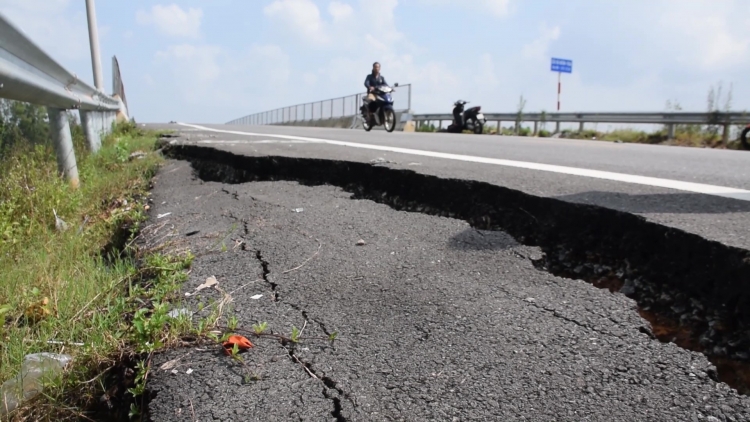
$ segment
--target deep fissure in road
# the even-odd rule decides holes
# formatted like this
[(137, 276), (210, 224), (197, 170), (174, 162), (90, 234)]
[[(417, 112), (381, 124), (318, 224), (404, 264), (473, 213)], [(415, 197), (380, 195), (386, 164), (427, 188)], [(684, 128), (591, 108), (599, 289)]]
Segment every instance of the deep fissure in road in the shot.
[[(329, 391), (334, 390), (340, 395), (347, 398), (351, 401), (351, 399), (344, 391), (337, 387), (336, 382), (329, 377), (318, 375), (310, 363), (306, 362), (297, 356), (295, 352), (295, 343), (288, 344), (284, 343), (283, 347), (290, 346), (287, 350), (289, 356), (292, 361), (303, 366), (308, 375), (322, 382), (324, 386), (322, 393), (325, 398), (331, 401), (334, 407), (330, 414), (339, 422), (346, 422), (346, 418), (341, 413), (343, 409), (340, 398)], [(261, 265), (262, 271), (262, 279), (268, 284), (272, 291), (274, 302), (279, 302), (278, 284), (271, 281), (272, 274), (270, 268), (270, 264), (263, 256), (261, 250), (255, 250), (255, 256)], [(298, 312), (300, 312), (306, 323), (311, 320), (308, 316), (307, 312), (302, 309), (296, 304), (286, 303)], [(316, 320), (312, 321), (317, 323), (326, 335), (331, 336), (326, 327), (323, 323)], [(244, 243), (243, 244), (243, 250), (247, 250)], [(247, 227), (244, 232), (247, 234)]]
[(269, 263), (264, 259), (260, 250), (256, 250), (256, 259), (260, 262), (262, 270), (262, 278), (271, 288), (273, 295), (273, 301), (279, 301), (279, 295), (277, 289), (278, 285), (270, 279), (270, 274)]
[(341, 413), (343, 409), (341, 403), (341, 399), (331, 392), (332, 389), (341, 396), (348, 398), (351, 402), (351, 399), (344, 391), (337, 387), (337, 383), (329, 377), (321, 376), (317, 373), (311, 364), (300, 359), (295, 353), (293, 348), (287, 350), (290, 358), (304, 367), (307, 373), (312, 377), (322, 382), (324, 386), (322, 393), (324, 397), (332, 402), (335, 408), (330, 412), (337, 422), (346, 422), (347, 420)]
[(484, 182), (442, 178), (412, 171), (344, 161), (282, 157), (249, 157), (209, 148), (186, 145), (167, 145), (164, 150), (169, 157), (190, 161), (201, 180), (228, 183), (243, 183), (257, 181), (294, 181), (307, 186), (332, 185), (352, 193), (352, 199), (365, 199), (388, 205), (394, 209), (466, 220), (473, 228), (505, 231), (522, 244), (540, 247), (545, 256), (534, 265), (557, 276), (585, 280), (598, 287), (627, 295), (638, 303), (640, 315), (651, 323), (651, 327), (642, 327), (641, 331), (654, 338), (705, 354), (717, 366), (719, 378), (743, 394), (750, 393), (750, 252), (706, 239), (691, 233), (649, 222), (640, 216), (596, 206), (540, 197)]

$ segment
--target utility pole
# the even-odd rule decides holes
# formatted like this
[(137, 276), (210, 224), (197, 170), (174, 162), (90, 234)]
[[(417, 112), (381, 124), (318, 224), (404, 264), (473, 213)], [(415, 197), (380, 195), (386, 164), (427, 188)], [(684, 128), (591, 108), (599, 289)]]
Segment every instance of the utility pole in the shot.
[(104, 92), (104, 86), (102, 72), (100, 52), (98, 32), (96, 19), (95, 0), (86, 0), (86, 5), (90, 43), (93, 72), (95, 86), (97, 90)]

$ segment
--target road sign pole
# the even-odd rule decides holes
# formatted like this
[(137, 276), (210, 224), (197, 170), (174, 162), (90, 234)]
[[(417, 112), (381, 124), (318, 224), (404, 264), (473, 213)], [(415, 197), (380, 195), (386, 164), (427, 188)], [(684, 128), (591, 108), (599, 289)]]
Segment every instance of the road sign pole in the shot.
[(551, 58), (551, 71), (558, 73), (558, 79), (557, 102), (557, 110), (559, 113), (560, 109), (561, 85), (561, 73), (572, 73), (572, 60), (563, 59), (555, 58)]

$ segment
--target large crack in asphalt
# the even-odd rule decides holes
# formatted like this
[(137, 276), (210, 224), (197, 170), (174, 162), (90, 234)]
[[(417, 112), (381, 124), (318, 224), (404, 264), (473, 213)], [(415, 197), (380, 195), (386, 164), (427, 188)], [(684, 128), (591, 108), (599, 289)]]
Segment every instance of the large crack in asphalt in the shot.
[[(346, 422), (347, 420), (341, 413), (343, 409), (341, 403), (341, 399), (329, 390), (334, 390), (341, 396), (346, 398), (356, 407), (356, 405), (349, 394), (340, 389), (332, 378), (320, 375), (314, 368), (312, 364), (299, 357), (295, 352), (295, 344), (289, 344), (289, 349), (284, 345), (291, 360), (295, 363), (301, 365), (309, 376), (322, 382), (324, 386), (322, 393), (325, 398), (331, 401), (334, 407), (330, 414), (339, 422)], [(277, 289), (279, 285), (271, 281), (270, 263), (263, 258), (262, 251), (256, 250), (256, 258), (260, 263), (263, 271), (262, 278), (271, 288), (275, 302), (281, 302)], [(283, 302), (302, 315), (306, 323), (311, 320), (307, 312), (298, 305), (291, 303)], [(331, 336), (323, 322), (312, 319), (323, 331), (326, 335)]]
[(522, 244), (540, 247), (544, 254), (542, 258), (534, 261), (536, 267), (560, 277), (584, 280), (598, 287), (624, 294), (637, 302), (640, 315), (651, 323), (651, 328), (639, 330), (664, 342), (673, 342), (681, 347), (705, 354), (717, 368), (720, 379), (744, 394), (750, 394), (750, 276), (750, 251), (708, 240), (698, 235), (648, 221), (640, 216), (598, 206), (566, 202), (559, 199), (540, 197), (484, 182), (443, 178), (411, 171), (355, 162), (275, 156), (255, 157), (239, 155), (211, 148), (177, 144), (165, 146), (164, 153), (170, 157), (189, 161), (201, 180), (234, 184), (258, 181), (294, 181), (306, 186), (331, 185), (352, 193), (351, 199), (365, 199), (384, 204), (398, 210), (461, 219), (478, 229), (505, 231)]
[(293, 348), (287, 349), (290, 359), (304, 367), (309, 376), (318, 380), (322, 383), (324, 387), (322, 393), (324, 397), (332, 402), (334, 407), (331, 414), (337, 422), (346, 422), (347, 420), (342, 414), (343, 408), (341, 402), (341, 398), (337, 396), (331, 390), (335, 391), (339, 395), (346, 398), (356, 407), (356, 405), (349, 395), (339, 388), (334, 380), (329, 377), (318, 374), (313, 365), (299, 358), (295, 353)]
[(269, 263), (264, 259), (261, 251), (257, 249), (255, 255), (261, 266), (262, 270), (262, 278), (266, 284), (270, 286), (273, 296), (273, 300), (278, 303), (279, 299), (279, 294), (277, 290), (278, 284), (273, 282), (270, 276), (271, 272), (269, 268)]

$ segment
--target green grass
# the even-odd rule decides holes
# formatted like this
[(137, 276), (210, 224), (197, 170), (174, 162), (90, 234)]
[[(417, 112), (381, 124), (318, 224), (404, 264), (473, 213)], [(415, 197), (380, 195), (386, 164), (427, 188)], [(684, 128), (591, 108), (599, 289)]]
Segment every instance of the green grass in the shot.
[[(167, 345), (176, 332), (187, 329), (188, 322), (168, 321), (166, 301), (174, 299), (192, 256), (168, 257), (154, 254), (143, 256), (128, 254), (102, 255), (123, 226), (134, 232), (145, 219), (145, 209), (150, 181), (163, 159), (154, 151), (156, 133), (139, 131), (132, 123), (120, 126), (105, 140), (98, 154), (86, 152), (80, 126), (73, 129), (80, 177), (80, 189), (73, 189), (58, 176), (54, 152), (49, 145), (16, 146), (0, 163), (0, 286), (0, 384), (17, 373), (26, 354), (42, 352), (65, 353), (73, 356), (74, 363), (61, 382), (47, 389), (44, 397), (25, 406), (15, 416), (17, 420), (74, 420), (81, 409), (98, 399), (105, 384), (101, 372), (115, 364), (118, 356), (151, 352)], [(66, 231), (56, 231), (53, 210), (70, 226)], [(145, 158), (129, 160), (129, 155), (136, 151), (147, 152)]]

